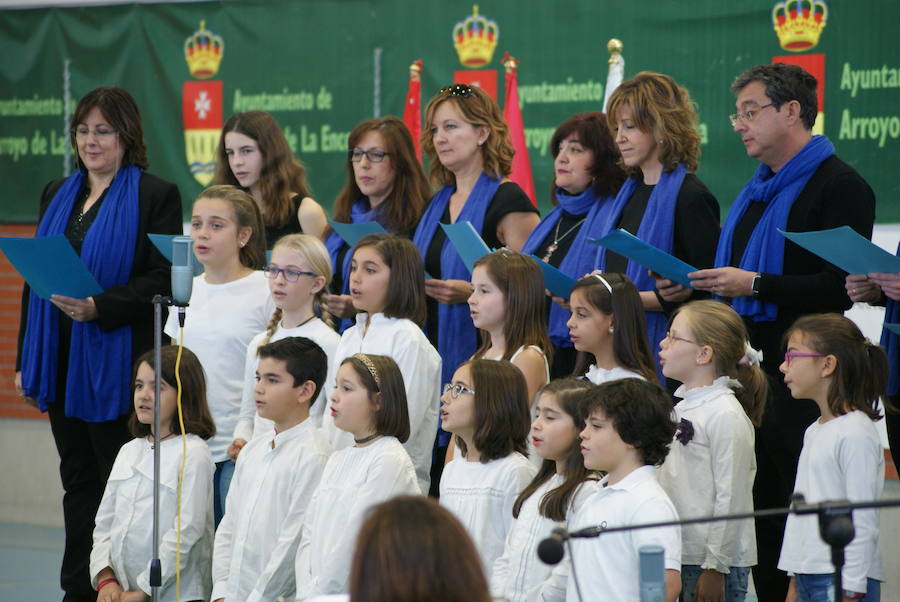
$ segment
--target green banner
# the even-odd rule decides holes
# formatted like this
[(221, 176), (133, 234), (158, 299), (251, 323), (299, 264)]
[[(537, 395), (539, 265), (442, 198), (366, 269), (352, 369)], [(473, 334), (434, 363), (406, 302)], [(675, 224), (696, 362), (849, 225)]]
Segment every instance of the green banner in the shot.
[(726, 210), (755, 167), (727, 120), (735, 105), (728, 85), (742, 69), (781, 57), (804, 65), (823, 81), (818, 128), (832, 139), (840, 156), (867, 178), (878, 198), (878, 222), (900, 222), (900, 71), (896, 24), (900, 21), (900, 4), (896, 0), (721, 3), (709, 1), (617, 2), (574, 0), (565, 3), (494, 0), (475, 6), (467, 2), (414, 3), (406, 0), (321, 0), (152, 4), (0, 11), (0, 42), (5, 54), (0, 69), (0, 177), (7, 183), (0, 205), (0, 222), (34, 222), (41, 190), (50, 179), (64, 175), (71, 160), (66, 120), (81, 95), (98, 86), (120, 85), (134, 94), (142, 111), (152, 173), (178, 183), (188, 212), (191, 200), (209, 181), (217, 128), (232, 112), (259, 109), (271, 112), (283, 128), (294, 153), (306, 163), (315, 197), (328, 208), (343, 184), (346, 136), (357, 122), (377, 114), (403, 114), (410, 62), (423, 58), (423, 108), (431, 94), (457, 77), (493, 85), (503, 103), (503, 51), (518, 58), (519, 96), (538, 197), (545, 211), (552, 178), (552, 158), (547, 144), (556, 126), (573, 113), (601, 109), (607, 74), (607, 40), (614, 37), (623, 41), (626, 77), (644, 69), (668, 73), (689, 89), (698, 107), (703, 145), (699, 174)]

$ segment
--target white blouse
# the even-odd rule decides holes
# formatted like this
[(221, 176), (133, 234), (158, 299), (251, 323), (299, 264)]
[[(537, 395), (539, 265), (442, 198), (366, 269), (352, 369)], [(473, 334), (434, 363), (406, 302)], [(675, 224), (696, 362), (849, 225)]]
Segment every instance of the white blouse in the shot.
[(646, 380), (642, 375), (638, 373), (619, 366), (609, 369), (604, 369), (592, 364), (585, 375), (585, 378), (594, 384), (599, 385), (608, 382), (628, 378), (637, 378), (642, 380)]

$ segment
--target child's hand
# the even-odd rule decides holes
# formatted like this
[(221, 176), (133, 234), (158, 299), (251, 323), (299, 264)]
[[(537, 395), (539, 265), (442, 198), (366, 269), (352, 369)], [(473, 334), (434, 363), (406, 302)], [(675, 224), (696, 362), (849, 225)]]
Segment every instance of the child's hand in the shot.
[(110, 582), (105, 585), (98, 591), (97, 602), (122, 602), (122, 595), (124, 592), (118, 582)]
[(227, 450), (227, 454), (230, 459), (236, 461), (239, 454), (242, 448), (246, 445), (247, 441), (242, 438), (236, 438), (230, 445)]
[(789, 587), (786, 595), (785, 602), (796, 602), (798, 597), (795, 577), (791, 577), (789, 583)]
[(149, 598), (143, 591), (139, 590), (134, 590), (136, 591), (123, 592), (120, 599), (120, 602), (145, 602)]
[(694, 599), (698, 602), (724, 602), (725, 594), (725, 583), (724, 574), (718, 572), (712, 569), (706, 569), (701, 574), (697, 582), (694, 593)]

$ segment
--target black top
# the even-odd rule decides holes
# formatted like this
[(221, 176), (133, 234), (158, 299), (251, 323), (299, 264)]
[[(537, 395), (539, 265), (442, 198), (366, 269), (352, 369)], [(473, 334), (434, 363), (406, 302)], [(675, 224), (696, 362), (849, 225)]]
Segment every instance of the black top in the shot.
[[(517, 212), (539, 213), (528, 197), (516, 183), (508, 181), (500, 184), (494, 196), (486, 209), (481, 236), (489, 248), (494, 249), (503, 246), (496, 234), (497, 226), (507, 214)], [(430, 276), (437, 279), (441, 279), (441, 251), (446, 235), (442, 228), (438, 227), (427, 250), (425, 258), (425, 268)], [(437, 303), (433, 298), (427, 297), (427, 308), (426, 331), (433, 346), (437, 348), (438, 344)], [(440, 222), (446, 224), (451, 224), (448, 204), (447, 209), (442, 216)]]
[(275, 226), (265, 225), (266, 241), (266, 246), (267, 250), (271, 250), (278, 239), (286, 235), (302, 233), (302, 228), (299, 222), (298, 211), (303, 199), (302, 195), (296, 195), (291, 199), (293, 207), (291, 215), (283, 226)]
[(76, 198), (78, 199), (73, 208), (73, 211), (69, 218), (65, 231), (65, 236), (74, 249), (77, 255), (81, 255), (82, 246), (87, 233), (97, 216), (109, 189), (108, 187), (103, 191), (97, 201), (84, 213), (83, 208), (90, 194), (90, 188), (85, 184), (79, 192)]
[(557, 227), (553, 228), (539, 245), (534, 252), (536, 256), (543, 259), (547, 252), (548, 247), (553, 243), (557, 236), (561, 237), (557, 243), (557, 247), (546, 262), (557, 268), (568, 253), (574, 240), (577, 236), (588, 213), (577, 215), (569, 213), (563, 210), (557, 223)]

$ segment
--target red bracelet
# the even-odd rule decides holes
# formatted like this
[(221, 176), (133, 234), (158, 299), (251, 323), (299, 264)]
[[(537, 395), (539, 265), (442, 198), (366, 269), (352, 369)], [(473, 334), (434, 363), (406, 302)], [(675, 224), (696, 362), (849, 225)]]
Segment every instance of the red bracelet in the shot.
[(98, 593), (102, 588), (111, 583), (114, 583), (119, 584), (119, 583), (118, 579), (114, 578), (108, 578), (99, 582), (97, 588)]

